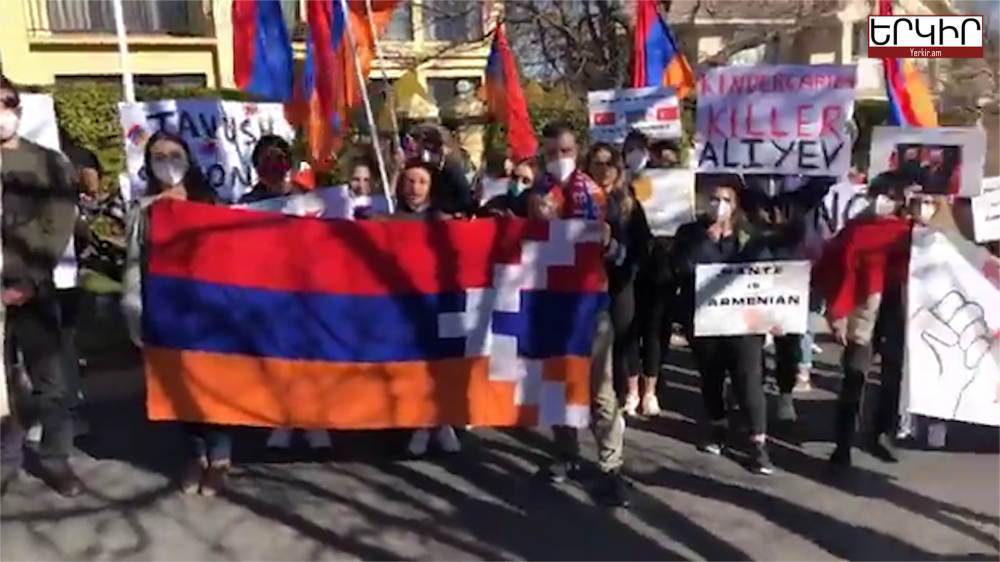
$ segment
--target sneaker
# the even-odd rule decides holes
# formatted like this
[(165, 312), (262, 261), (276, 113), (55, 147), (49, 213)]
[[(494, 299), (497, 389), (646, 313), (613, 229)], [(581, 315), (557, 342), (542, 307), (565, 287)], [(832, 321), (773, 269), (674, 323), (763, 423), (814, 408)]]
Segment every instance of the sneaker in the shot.
[(207, 468), (207, 462), (203, 459), (197, 459), (190, 464), (182, 475), (180, 482), (180, 488), (182, 493), (190, 495), (199, 493), (201, 483)]
[(662, 412), (658, 399), (657, 394), (646, 394), (641, 401), (641, 411), (644, 416), (652, 417), (659, 416)]
[(293, 434), (291, 428), (275, 428), (269, 435), (266, 446), (272, 449), (287, 449), (291, 446), (292, 434)]
[(623, 409), (624, 414), (629, 417), (635, 417), (637, 414), (637, 410), (640, 405), (640, 399), (638, 395), (629, 393), (626, 398)]
[(797, 414), (794, 403), (794, 399), (792, 394), (781, 394), (778, 398), (776, 416), (778, 421), (783, 422), (795, 422), (797, 419)]
[(419, 429), (414, 432), (408, 446), (409, 453), (413, 456), (423, 456), (427, 451), (431, 435), (429, 429)]
[(891, 436), (883, 433), (876, 436), (868, 445), (868, 452), (881, 461), (888, 463), (898, 463), (899, 461), (895, 448), (895, 445)]
[(598, 482), (593, 491), (593, 497), (596, 502), (607, 507), (618, 507), (623, 508), (628, 506), (630, 502), (630, 492), (628, 483), (618, 471), (604, 474)]
[(751, 453), (749, 469), (753, 472), (762, 475), (770, 475), (774, 473), (774, 466), (771, 462), (766, 449), (766, 443), (762, 442), (755, 442)]
[(579, 473), (579, 464), (573, 461), (557, 460), (539, 470), (539, 473), (552, 483), (557, 484), (565, 482), (569, 478), (573, 477)]
[(703, 452), (715, 455), (721, 455), (726, 448), (727, 431), (725, 427), (720, 426), (716, 426), (711, 429), (710, 435), (699, 445), (699, 449)]
[(811, 346), (812, 352), (815, 354), (820, 354), (824, 351), (822, 347), (818, 344), (814, 342)]
[(329, 432), (325, 430), (306, 430), (306, 439), (312, 449), (329, 449), (332, 445)]
[(74, 497), (79, 495), (83, 489), (82, 483), (70, 465), (68, 461), (64, 460), (51, 463), (42, 463), (40, 475), (41, 479), (60, 495), (66, 497)]
[(811, 372), (807, 369), (801, 369), (796, 377), (796, 382), (792, 392), (800, 393), (809, 392), (813, 390), (811, 383)]
[(456, 453), (461, 451), (461, 443), (454, 428), (451, 426), (442, 426), (437, 429), (436, 434), (436, 438), (441, 447), (442, 450), (448, 453)]
[(213, 462), (205, 471), (201, 482), (200, 493), (203, 496), (214, 497), (224, 492), (227, 486), (229, 473), (231, 465), (229, 461)]

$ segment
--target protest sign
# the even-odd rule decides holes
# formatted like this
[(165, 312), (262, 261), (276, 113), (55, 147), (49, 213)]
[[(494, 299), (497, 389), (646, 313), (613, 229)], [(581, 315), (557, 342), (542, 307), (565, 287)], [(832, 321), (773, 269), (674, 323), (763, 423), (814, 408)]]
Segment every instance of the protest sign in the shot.
[(682, 129), (679, 103), (673, 88), (665, 87), (643, 87), (626, 89), (594, 91), (588, 93), (588, 105), (591, 140), (616, 144), (623, 142), (629, 131), (634, 130), (641, 132), (651, 138), (662, 139), (679, 139), (682, 135)]
[(697, 131), (695, 141), (698, 171), (817, 176), (842, 176), (849, 172), (852, 142), (850, 130), (855, 96), (855, 67), (838, 65), (777, 65), (771, 66), (737, 67), (729, 66), (710, 69), (698, 81)]
[[(53, 98), (46, 94), (23, 94), (21, 98), (22, 116), (18, 130), (18, 136), (55, 151), (61, 151), (60, 135), (55, 111)], [(76, 287), (78, 283), (78, 266), (75, 248), (75, 242), (72, 236), (53, 274), (54, 283), (58, 289), (67, 289)]]
[(983, 173), (986, 140), (984, 131), (977, 127), (908, 128), (876, 126), (873, 131), (870, 154), (869, 174), (871, 178), (888, 170), (900, 170), (910, 175), (923, 192), (932, 195), (951, 195), (965, 197), (972, 197), (983, 192)]
[(696, 219), (695, 177), (692, 170), (684, 169), (647, 169), (632, 184), (636, 198), (643, 206), (652, 233), (656, 236), (673, 236), (679, 227)]
[(787, 334), (804, 334), (808, 327), (810, 279), (811, 264), (807, 261), (768, 261), (742, 264), (702, 264), (697, 266), (694, 327), (695, 336), (730, 336), (774, 333)]
[(906, 359), (901, 411), (942, 419), (996, 426), (1000, 426), (1000, 310), (1000, 260), (956, 234), (949, 235), (928, 227), (916, 226), (913, 232), (907, 289), (908, 322), (906, 328)]
[(991, 176), (993, 177), (983, 178), (982, 185), (982, 192), (984, 193), (996, 190), (1000, 190), (1000, 176)]
[(980, 243), (1000, 240), (1000, 190), (994, 190), (972, 198), (972, 210), (975, 240)]
[(188, 142), (195, 158), (203, 170), (209, 183), (223, 201), (234, 202), (254, 185), (256, 177), (251, 160), (252, 151), (260, 138), (267, 134), (274, 134), (290, 140), (294, 137), (294, 130), (285, 118), (282, 105), (272, 103), (262, 104), (211, 99), (187, 99), (131, 103), (121, 103), (119, 107), (121, 123), (125, 138), (126, 167), (132, 186), (129, 191), (133, 197), (141, 196), (145, 190), (147, 176), (144, 167), (144, 154), (147, 141), (153, 133), (162, 129), (177, 133)]
[(863, 184), (856, 184), (849, 182), (841, 182), (830, 187), (818, 209), (818, 226), (824, 238), (831, 238), (841, 231), (849, 221), (869, 208), (870, 204), (867, 195), (867, 186)]

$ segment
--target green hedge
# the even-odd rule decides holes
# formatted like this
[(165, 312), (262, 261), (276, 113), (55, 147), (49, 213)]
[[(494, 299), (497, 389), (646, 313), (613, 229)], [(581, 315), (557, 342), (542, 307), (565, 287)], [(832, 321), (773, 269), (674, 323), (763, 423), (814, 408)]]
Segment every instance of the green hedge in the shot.
[[(122, 98), (120, 86), (115, 85), (73, 85), (38, 89), (53, 96), (60, 125), (80, 144), (95, 152), (105, 171), (105, 187), (116, 191), (118, 174), (124, 170), (124, 148), (117, 107)], [(557, 119), (567, 120), (578, 131), (582, 139), (587, 139), (587, 113), (585, 99), (559, 88), (541, 91), (536, 89), (533, 95), (528, 96), (529, 110), (536, 131), (540, 132), (544, 124)], [(140, 101), (212, 97), (231, 100), (243, 100), (247, 99), (240, 91), (194, 88), (139, 87), (135, 93)], [(888, 108), (884, 102), (860, 101), (856, 105), (855, 118), (859, 127), (859, 155), (867, 152), (872, 126), (886, 122)], [(684, 144), (688, 146), (693, 135), (695, 123), (696, 100), (684, 100), (682, 113)], [(505, 143), (501, 128), (495, 125), (488, 128), (487, 147), (502, 147)], [(297, 151), (304, 151), (305, 147), (300, 141), (296, 147)]]

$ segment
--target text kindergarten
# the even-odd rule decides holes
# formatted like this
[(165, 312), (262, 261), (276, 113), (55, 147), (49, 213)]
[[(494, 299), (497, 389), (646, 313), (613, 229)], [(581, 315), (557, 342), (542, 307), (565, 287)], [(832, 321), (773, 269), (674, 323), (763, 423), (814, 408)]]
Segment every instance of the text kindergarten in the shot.
[(846, 174), (850, 166), (852, 141), (848, 126), (853, 114), (855, 79), (855, 67), (843, 65), (777, 65), (746, 67), (722, 67), (711, 69), (700, 78), (698, 85), (697, 127), (696, 146), (699, 172), (719, 172), (822, 176), (840, 176)]

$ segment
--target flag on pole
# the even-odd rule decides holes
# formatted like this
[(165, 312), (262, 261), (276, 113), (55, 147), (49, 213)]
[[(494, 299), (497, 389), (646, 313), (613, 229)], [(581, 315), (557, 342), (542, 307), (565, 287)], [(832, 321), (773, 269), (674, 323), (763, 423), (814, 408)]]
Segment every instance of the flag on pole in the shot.
[(293, 89), (293, 51), (286, 23), (284, 19), (280, 0), (240, 0), (232, 3), (233, 42), (235, 81), (239, 89), (262, 99), (285, 102), (291, 100)]
[(502, 24), (497, 26), (487, 64), (485, 76), (485, 94), (487, 103), (494, 118), (506, 127), (508, 144), (513, 160), (518, 161), (536, 156), (537, 148), (537, 141), (529, 115), (525, 98), (520, 83), (517, 68), (506, 38)]
[(639, 0), (636, 5), (636, 24), (634, 36), (632, 87), (668, 86), (675, 88), (678, 99), (683, 99), (693, 90), (695, 83), (693, 71), (686, 58), (680, 50), (670, 28), (657, 11), (655, 0)]
[[(349, 0), (347, 14), (339, 0), (312, 0), (307, 3), (307, 25), (306, 60), (302, 75), (296, 80), (293, 103), (288, 107), (287, 114), (293, 125), (304, 128), (310, 147), (312, 167), (320, 171), (329, 171), (348, 130), (349, 111), (362, 101), (361, 85), (353, 66), (356, 56), (366, 80), (375, 54), (373, 33), (378, 33), (387, 25), (399, 0), (376, 0), (371, 3), (371, 24), (368, 20), (368, 11), (364, 0)], [(347, 35), (347, 26), (351, 26), (357, 49), (352, 51)]]
[[(925, 127), (938, 127), (938, 120), (936, 110), (928, 87), (922, 76), (909, 59), (882, 58), (887, 97), (889, 102), (889, 124), (896, 126)], [(893, 16), (892, 0), (877, 0), (877, 14), (881, 16)]]

